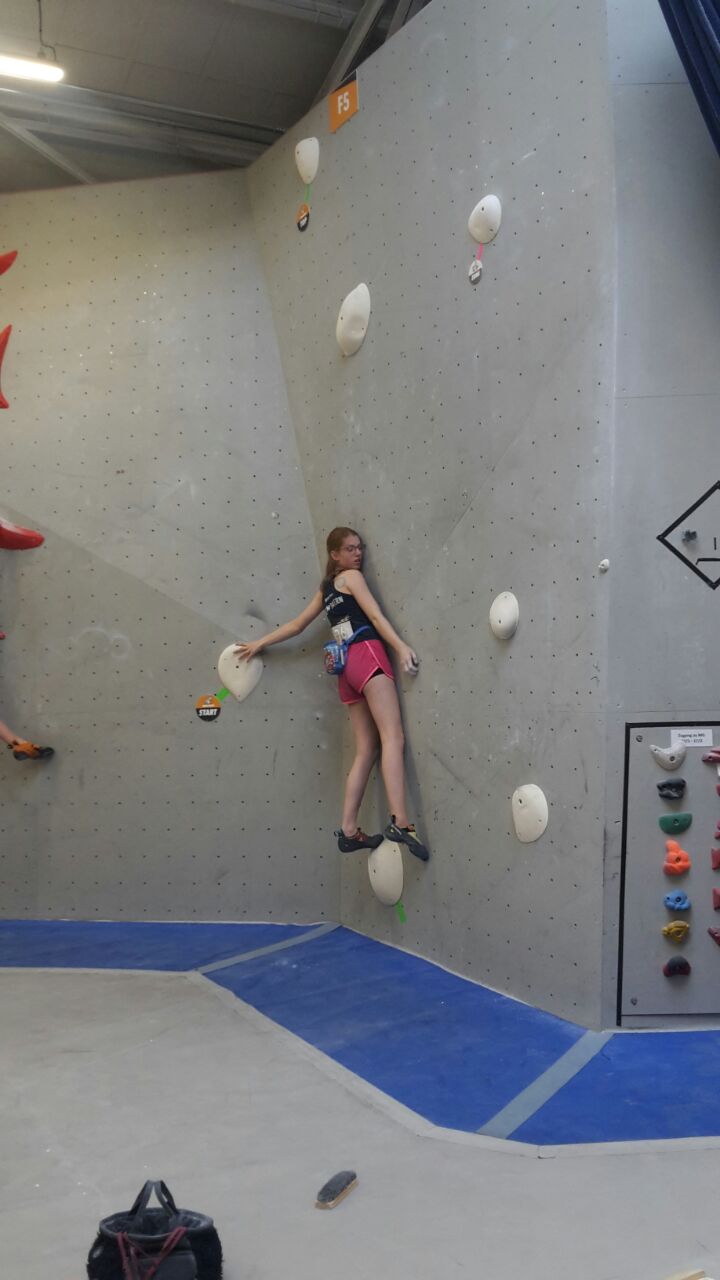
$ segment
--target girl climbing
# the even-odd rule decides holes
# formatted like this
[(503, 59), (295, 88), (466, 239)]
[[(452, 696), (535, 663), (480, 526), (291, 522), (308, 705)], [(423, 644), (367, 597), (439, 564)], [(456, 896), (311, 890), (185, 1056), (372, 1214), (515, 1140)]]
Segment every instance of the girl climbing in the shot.
[(337, 527), (327, 536), (327, 564), (321, 585), (307, 606), (297, 617), (256, 641), (236, 645), (235, 652), (247, 662), (266, 648), (303, 632), (324, 609), (336, 640), (350, 640), (345, 668), (338, 677), (339, 699), (348, 707), (355, 738), (356, 754), (345, 785), (342, 824), (336, 835), (341, 853), (375, 848), (382, 842), (383, 834), (368, 836), (358, 827), (358, 813), (369, 777), (380, 746), (382, 771), (391, 817), (383, 833), (386, 839), (405, 844), (415, 856), (426, 862), (430, 855), (419, 839), (406, 811), (403, 731), (395, 681), (386, 644), (395, 650), (403, 671), (416, 674), (419, 662), (413, 650), (400, 638), (381, 611), (362, 575), (363, 545), (359, 533), (347, 527)]

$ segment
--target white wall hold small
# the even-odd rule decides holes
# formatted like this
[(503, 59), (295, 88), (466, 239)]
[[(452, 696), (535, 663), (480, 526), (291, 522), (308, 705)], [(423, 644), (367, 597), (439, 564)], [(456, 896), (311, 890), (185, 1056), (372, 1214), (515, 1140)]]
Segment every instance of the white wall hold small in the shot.
[(609, 559), (605, 558), (598, 563), (598, 571), (604, 574), (609, 570), (610, 564)]
[(650, 750), (653, 757), (658, 765), (668, 772), (674, 771), (682, 765), (686, 757), (687, 749), (684, 745), (665, 749), (651, 744)]
[(368, 287), (365, 283), (361, 283), (347, 295), (341, 306), (337, 321), (336, 332), (337, 341), (344, 355), (349, 356), (357, 352), (364, 341), (367, 331), (370, 313), (370, 295)]
[(505, 640), (511, 638), (517, 629), (519, 621), (519, 604), (514, 594), (510, 592), (502, 592), (496, 597), (491, 606), (489, 616), (489, 623), (491, 630), (496, 637)]
[(516, 836), (522, 843), (529, 843), (541, 838), (547, 827), (549, 814), (547, 800), (541, 788), (534, 784), (527, 784), (517, 788), (512, 797), (512, 813)]
[(368, 860), (368, 870), (371, 887), (378, 898), (384, 905), (393, 906), (401, 899), (403, 887), (403, 865), (400, 845), (385, 839), (378, 847), (370, 853)]
[(218, 661), (218, 674), (223, 684), (240, 703), (249, 696), (258, 683), (262, 676), (264, 667), (262, 660), (258, 657), (251, 658), (249, 662), (239, 657), (234, 651), (237, 641), (223, 650)]
[(468, 221), (468, 229), (471, 235), (477, 242), (485, 244), (491, 242), (497, 234), (501, 224), (502, 208), (499, 198), (494, 195), (487, 195), (480, 200), (473, 210)]
[(302, 181), (307, 186), (313, 182), (317, 173), (319, 164), (319, 141), (315, 136), (301, 140), (295, 147), (295, 162)]

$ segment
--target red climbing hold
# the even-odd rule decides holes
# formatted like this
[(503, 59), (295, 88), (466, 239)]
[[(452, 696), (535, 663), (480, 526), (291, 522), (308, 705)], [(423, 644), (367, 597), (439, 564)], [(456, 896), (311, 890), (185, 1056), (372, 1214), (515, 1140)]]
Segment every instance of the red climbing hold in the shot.
[(7, 253), (0, 255), (0, 275), (4, 274), (14, 263), (18, 255), (18, 251), (12, 251)]
[(720, 929), (713, 927), (709, 927), (707, 931), (710, 936), (717, 945), (720, 946)]
[(0, 549), (13, 550), (31, 549), (40, 546), (44, 541), (44, 536), (36, 531), (22, 527), (0, 519)]
[(713, 749), (701, 757), (704, 763), (720, 765), (720, 748), (713, 748)]
[(663, 865), (663, 870), (666, 875), (678, 876), (683, 874), (691, 869), (692, 863), (689, 855), (675, 840), (666, 840), (666, 846), (667, 854), (666, 859)]
[(672, 956), (663, 967), (663, 974), (668, 977), (683, 976), (689, 975), (691, 971), (691, 966), (688, 960), (682, 956)]
[[(3, 358), (5, 353), (13, 326), (9, 325), (0, 333), (0, 369), (1, 371)], [(0, 409), (9, 407), (9, 403), (2, 394), (2, 390), (0, 388)]]
[(713, 910), (720, 910), (720, 890), (714, 888), (712, 892), (713, 896)]
[(711, 862), (713, 870), (720, 870), (720, 848), (711, 848)]

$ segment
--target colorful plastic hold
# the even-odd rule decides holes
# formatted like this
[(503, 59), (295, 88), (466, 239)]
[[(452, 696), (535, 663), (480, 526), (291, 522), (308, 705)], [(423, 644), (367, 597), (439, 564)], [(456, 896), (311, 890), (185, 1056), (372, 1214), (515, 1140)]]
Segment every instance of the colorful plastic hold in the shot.
[(709, 927), (707, 931), (709, 935), (718, 946), (720, 946), (720, 929), (716, 927)]
[(692, 862), (688, 853), (674, 840), (668, 840), (666, 843), (666, 859), (663, 865), (663, 870), (666, 875), (677, 876), (681, 875), (690, 870), (692, 866)]
[(44, 543), (44, 536), (36, 531), (24, 528), (0, 519), (0, 549), (11, 550), (20, 550), (36, 548)]
[(691, 902), (685, 892), (679, 891), (675, 891), (665, 895), (663, 900), (666, 907), (672, 911), (685, 911), (691, 909)]
[(688, 960), (683, 956), (672, 956), (663, 967), (663, 974), (667, 977), (688, 976), (691, 972), (691, 966)]
[(678, 834), (687, 830), (690, 826), (692, 822), (692, 815), (688, 813), (662, 815), (659, 819), (659, 825), (663, 832), (667, 834)]
[(702, 760), (704, 763), (720, 765), (720, 748), (714, 748), (702, 756)]
[(711, 850), (711, 860), (712, 870), (720, 870), (720, 848), (713, 847)]
[(683, 746), (665, 749), (651, 744), (650, 750), (656, 763), (665, 770), (670, 772), (675, 770), (680, 767), (686, 758), (687, 748)]
[(713, 910), (720, 910), (720, 890), (714, 888), (712, 891), (712, 900)]
[(14, 263), (18, 255), (18, 251), (11, 251), (0, 255), (0, 275), (3, 275)]
[(678, 777), (678, 779), (664, 781), (656, 784), (658, 792), (661, 798), (670, 801), (682, 799), (686, 788), (686, 781)]
[(689, 923), (677, 920), (669, 923), (662, 928), (663, 935), (676, 944), (680, 944), (684, 942), (690, 929)]
[[(0, 372), (3, 360), (12, 330), (12, 326), (8, 325), (0, 334)], [(9, 408), (9, 403), (4, 396), (0, 389), (0, 409), (4, 409)]]

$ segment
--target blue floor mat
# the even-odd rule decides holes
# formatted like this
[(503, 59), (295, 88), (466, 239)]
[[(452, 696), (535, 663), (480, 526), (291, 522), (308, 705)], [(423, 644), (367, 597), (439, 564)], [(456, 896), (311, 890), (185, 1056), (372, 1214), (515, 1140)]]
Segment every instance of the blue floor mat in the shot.
[(720, 1031), (617, 1034), (611, 1038), (599, 1054), (544, 1106), (512, 1134), (513, 1140), (539, 1144), (588, 1143), (720, 1135)]
[[(471, 1132), (483, 1126), (582, 1039), (584, 1029), (446, 972), (431, 963), (338, 927), (297, 946), (230, 965), (209, 975), (212, 980), (404, 1105), (436, 1124)], [(720, 1136), (720, 1031), (615, 1033), (592, 1060), (512, 1132), (511, 1139), (538, 1145)], [(0, 966), (187, 971), (306, 935), (313, 925), (52, 921), (0, 921)]]
[(126, 968), (185, 971), (307, 932), (308, 927), (267, 924), (177, 923), (70, 921), (0, 921), (0, 967)]
[(474, 1131), (573, 1045), (583, 1035), (583, 1029), (466, 981), (427, 962), (341, 928), (301, 947), (224, 969), (212, 977), (217, 983), (410, 1108), (439, 1125)]

